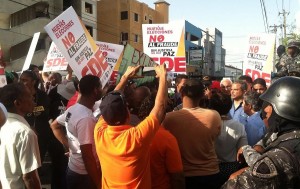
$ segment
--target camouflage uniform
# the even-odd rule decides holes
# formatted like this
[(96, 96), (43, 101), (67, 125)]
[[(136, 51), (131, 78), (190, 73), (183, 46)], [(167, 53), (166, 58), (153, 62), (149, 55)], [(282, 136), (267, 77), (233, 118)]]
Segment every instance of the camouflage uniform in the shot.
[(298, 53), (293, 57), (285, 53), (281, 56), (278, 64), (276, 64), (277, 72), (277, 76), (284, 76), (291, 75), (290, 73), (296, 72), (300, 73), (300, 42), (298, 41), (293, 40), (289, 42), (288, 47), (288, 48), (293, 47), (299, 48), (298, 49)]
[[(249, 145), (246, 145), (242, 147), (243, 153), (243, 155), (248, 166), (252, 166), (258, 160), (261, 155), (260, 153), (259, 153), (255, 150)], [(257, 142), (256, 146), (260, 146), (265, 149), (270, 143), (277, 139), (277, 133), (273, 133), (268, 140), (264, 143), (264, 142), (261, 138), (261, 140)]]
[(225, 183), (222, 187), (224, 189), (229, 188), (241, 188), (248, 189), (257, 188), (272, 189), (276, 188), (280, 189), (287, 188), (300, 188), (300, 130), (296, 130), (281, 135), (276, 139), (269, 144), (266, 148), (266, 152), (261, 155), (253, 165), (248, 168), (240, 175), (235, 179), (230, 180)]

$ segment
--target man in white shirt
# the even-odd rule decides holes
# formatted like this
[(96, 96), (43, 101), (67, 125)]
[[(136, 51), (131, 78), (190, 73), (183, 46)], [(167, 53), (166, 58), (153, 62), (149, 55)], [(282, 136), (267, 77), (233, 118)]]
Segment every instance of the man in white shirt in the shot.
[[(70, 154), (67, 173), (67, 187), (70, 189), (78, 189), (87, 188), (91, 189), (100, 187), (101, 175), (100, 164), (96, 154), (94, 139), (94, 128), (97, 120), (93, 115), (92, 109), (96, 101), (101, 98), (102, 89), (99, 77), (90, 75), (86, 75), (79, 81), (79, 90), (81, 95), (76, 104), (69, 108), (50, 125), (56, 138), (69, 150)], [(63, 126), (65, 126), (67, 133), (67, 137), (63, 131)]]
[(3, 189), (18, 189), (31, 188), (40, 189), (41, 185), (37, 170), (41, 165), (40, 157), (37, 139), (36, 135), (24, 118), (25, 114), (33, 111), (34, 103), (31, 95), (28, 89), (22, 84), (18, 83), (16, 84), (10, 84), (3, 87), (0, 91), (0, 102), (4, 105), (8, 112), (6, 123), (1, 127), (0, 132), (0, 178)]

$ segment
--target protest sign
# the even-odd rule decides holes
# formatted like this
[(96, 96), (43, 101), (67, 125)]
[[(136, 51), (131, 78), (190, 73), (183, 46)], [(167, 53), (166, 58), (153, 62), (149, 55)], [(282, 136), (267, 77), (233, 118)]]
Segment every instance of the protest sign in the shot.
[[(90, 74), (100, 77), (101, 81), (106, 81), (109, 79), (109, 75), (106, 73), (109, 69), (109, 65), (106, 60), (102, 52), (93, 39), (77, 15), (73, 7), (69, 7), (69, 8), (48, 24), (44, 27), (46, 31), (57, 46), (73, 70), (75, 75), (80, 79), (84, 76)], [(106, 83), (102, 83), (103, 87)]]
[(120, 57), (123, 51), (124, 47), (125, 46), (121, 45), (109, 43), (104, 42), (96, 41), (96, 43), (99, 48), (102, 52), (103, 56), (105, 57), (107, 62), (110, 65), (105, 73), (107, 76), (102, 78), (101, 83), (107, 83), (107, 82), (112, 80), (114, 69), (118, 62), (121, 62), (122, 59)]
[(5, 71), (4, 67), (0, 65), (0, 88), (6, 85), (7, 83), (6, 78)]
[[(138, 50), (131, 46), (132, 45), (127, 44), (125, 48), (121, 64), (120, 64), (118, 72), (118, 81), (119, 81), (121, 77), (127, 69), (128, 66), (140, 66), (138, 65), (145, 67), (154, 67), (154, 66), (156, 63), (146, 54)], [(152, 81), (153, 79), (153, 77), (147, 77), (139, 79), (139, 82), (140, 84), (145, 82)], [(141, 76), (142, 74), (142, 70), (141, 68), (137, 74)]]
[(5, 72), (5, 67), (4, 69), (5, 64), (3, 54), (3, 52), (0, 44), (0, 87), (2, 87), (6, 85), (7, 84)]
[(160, 64), (166, 63), (169, 76), (175, 73), (180, 74), (186, 74), (186, 68), (185, 45), (185, 37), (184, 39), (185, 34), (184, 21), (180, 22), (176, 22), (169, 24), (142, 24), (143, 34), (143, 46), (144, 52), (154, 60)]
[(48, 54), (45, 60), (44, 61), (43, 72), (56, 71), (62, 70), (66, 70), (67, 69), (68, 63), (66, 59), (61, 53), (54, 43), (53, 41), (50, 46)]
[(270, 85), (271, 75), (272, 70), (273, 72), (273, 60), (274, 56), (275, 40), (275, 34), (252, 34), (247, 37), (247, 53), (245, 56), (243, 64), (243, 74), (248, 75), (254, 80), (254, 79), (258, 78), (262, 78), (266, 81), (267, 85)]
[(40, 34), (40, 32), (38, 32), (34, 34), (29, 50), (23, 66), (22, 71), (23, 72), (25, 70), (29, 69), (31, 63), (35, 50)]

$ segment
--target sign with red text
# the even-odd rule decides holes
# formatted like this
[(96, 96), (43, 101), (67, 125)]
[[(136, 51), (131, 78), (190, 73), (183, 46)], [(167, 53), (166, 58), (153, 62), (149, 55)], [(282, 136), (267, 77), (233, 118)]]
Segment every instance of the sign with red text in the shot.
[(272, 70), (273, 72), (273, 61), (274, 57), (275, 39), (275, 34), (252, 34), (254, 35), (250, 35), (247, 39), (247, 53), (245, 56), (243, 64), (243, 73), (244, 75), (248, 75), (253, 78), (251, 79), (253, 80), (257, 78), (262, 78), (266, 81), (267, 85), (270, 85), (271, 75)]
[[(125, 46), (121, 45), (109, 43), (104, 42), (96, 41), (96, 44), (102, 52), (102, 53), (106, 60), (109, 66), (106, 73), (104, 74), (108, 74), (108, 77), (101, 77), (101, 83), (103, 84), (103, 88), (108, 81), (109, 80), (111, 80), (111, 76), (113, 72), (116, 65), (122, 59), (119, 59), (123, 51), (124, 47)], [(64, 57), (54, 43), (52, 43), (49, 50), (48, 54), (45, 60), (44, 61), (44, 67), (43, 71), (46, 72), (51, 71), (66, 70), (67, 68), (68, 63)]]
[[(76, 76), (80, 79), (84, 76), (89, 74), (94, 75), (100, 77), (101, 81), (108, 80), (109, 76), (105, 73), (109, 70), (109, 65), (103, 55), (103, 53), (97, 45), (77, 15), (73, 7), (69, 7), (69, 8), (48, 24), (44, 27), (46, 31), (66, 59), (70, 66), (73, 70)], [(103, 87), (106, 83), (101, 83)]]
[(125, 46), (121, 45), (109, 43), (104, 42), (96, 41), (97, 46), (98, 46), (106, 60), (109, 65), (109, 66), (105, 74), (107, 74), (106, 77), (101, 78), (101, 82), (102, 84), (105, 83), (105, 84), (109, 81), (115, 81), (117, 80), (112, 78), (116, 78), (116, 77), (114, 73), (115, 66), (120, 62), (123, 60), (120, 57), (123, 51), (124, 47)]
[(3, 54), (3, 52), (0, 44), (0, 88), (5, 86), (7, 84), (5, 72), (5, 66), (4, 68), (5, 64)]
[(5, 72), (5, 68), (4, 67), (0, 65), (0, 88), (3, 87), (7, 84)]
[(168, 73), (178, 73), (186, 74), (186, 68), (185, 45), (185, 29), (184, 25), (185, 25), (184, 21), (180, 21), (168, 24), (142, 24), (143, 34), (143, 46), (144, 52), (149, 56), (155, 61), (161, 64), (166, 62)]
[(53, 41), (50, 46), (48, 54), (45, 60), (44, 61), (43, 72), (56, 71), (62, 70), (66, 70), (68, 65), (68, 63), (66, 59), (59, 50), (54, 43)]

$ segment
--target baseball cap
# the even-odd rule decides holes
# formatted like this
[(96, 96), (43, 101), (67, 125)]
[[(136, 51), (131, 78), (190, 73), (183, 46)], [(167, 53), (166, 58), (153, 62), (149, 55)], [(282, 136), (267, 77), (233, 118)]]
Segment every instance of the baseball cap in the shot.
[(214, 81), (216, 80), (212, 81), (211, 89), (214, 89), (221, 90), (220, 83), (219, 81)]
[(127, 105), (123, 95), (120, 91), (112, 91), (104, 96), (103, 98), (102, 96), (102, 103), (101, 101), (100, 108), (101, 114), (103, 118), (109, 125), (114, 126), (120, 125), (124, 123), (127, 117), (128, 112), (127, 111)]

